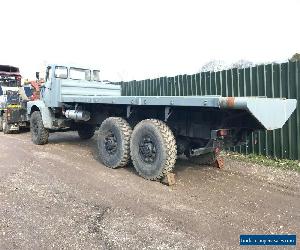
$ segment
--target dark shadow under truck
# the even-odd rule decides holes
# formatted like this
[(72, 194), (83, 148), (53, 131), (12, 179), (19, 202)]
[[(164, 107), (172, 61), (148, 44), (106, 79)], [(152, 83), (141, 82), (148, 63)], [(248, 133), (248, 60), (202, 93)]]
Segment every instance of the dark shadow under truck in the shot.
[(30, 124), (32, 140), (35, 144), (42, 145), (48, 142), (49, 132), (71, 130), (77, 130), (80, 137), (84, 139), (89, 139), (94, 135), (96, 128), (100, 126), (97, 132), (98, 153), (103, 164), (111, 168), (125, 167), (131, 159), (136, 171), (146, 179), (159, 180), (172, 172), (178, 155), (184, 154), (195, 162), (209, 164), (214, 163), (219, 152), (224, 148), (239, 145), (246, 140), (247, 136), (253, 131), (264, 129), (270, 130), (281, 128), (296, 108), (296, 99), (281, 99), (258, 97), (187, 96), (121, 96), (120, 86), (99, 81), (99, 71), (59, 65), (49, 65), (46, 70), (46, 81), (41, 90), (41, 100), (29, 102), (27, 111), (30, 118)]

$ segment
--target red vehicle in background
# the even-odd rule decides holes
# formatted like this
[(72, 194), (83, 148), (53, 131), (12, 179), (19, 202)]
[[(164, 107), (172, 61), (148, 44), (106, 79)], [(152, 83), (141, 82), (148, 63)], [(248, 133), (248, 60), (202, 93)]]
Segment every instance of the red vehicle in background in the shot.
[(20, 74), (19, 68), (17, 67), (6, 65), (0, 65), (0, 86), (8, 86), (12, 87), (21, 86), (21, 78), (22, 78)]
[(32, 95), (28, 97), (31, 99), (29, 100), (38, 100), (40, 97), (40, 89), (41, 85), (45, 82), (44, 81), (43, 79), (39, 79), (39, 72), (36, 72), (36, 80), (31, 80), (24, 82), (25, 86), (30, 86), (32, 93), (31, 91)]

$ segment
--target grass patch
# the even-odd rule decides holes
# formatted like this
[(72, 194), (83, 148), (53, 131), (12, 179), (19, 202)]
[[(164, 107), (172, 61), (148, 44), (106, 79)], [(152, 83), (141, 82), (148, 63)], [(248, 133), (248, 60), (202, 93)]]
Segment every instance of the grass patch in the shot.
[(225, 155), (237, 160), (242, 161), (246, 161), (252, 163), (261, 164), (267, 166), (275, 167), (283, 169), (293, 170), (299, 172), (300, 172), (300, 161), (298, 160), (292, 160), (284, 159), (272, 158), (267, 156), (252, 154), (245, 155), (234, 152), (231, 152), (228, 151), (224, 152)]

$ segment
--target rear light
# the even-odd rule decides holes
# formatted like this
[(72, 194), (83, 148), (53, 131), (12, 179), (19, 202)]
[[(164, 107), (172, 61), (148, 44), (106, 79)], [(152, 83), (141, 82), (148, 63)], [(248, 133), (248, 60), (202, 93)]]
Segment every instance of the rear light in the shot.
[(230, 130), (226, 129), (221, 129), (217, 131), (217, 136), (221, 137), (219, 136), (225, 136), (229, 135)]

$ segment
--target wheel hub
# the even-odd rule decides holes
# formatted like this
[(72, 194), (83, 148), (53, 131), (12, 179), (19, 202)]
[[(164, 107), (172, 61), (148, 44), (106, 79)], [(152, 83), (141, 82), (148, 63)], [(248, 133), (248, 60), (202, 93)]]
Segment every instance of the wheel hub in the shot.
[(111, 131), (105, 138), (105, 148), (108, 153), (112, 155), (113, 154), (117, 151), (117, 145), (118, 147), (117, 139), (113, 133)]
[(147, 136), (143, 138), (139, 145), (139, 152), (143, 161), (147, 163), (153, 163), (156, 158), (156, 149), (155, 145), (149, 136)]

